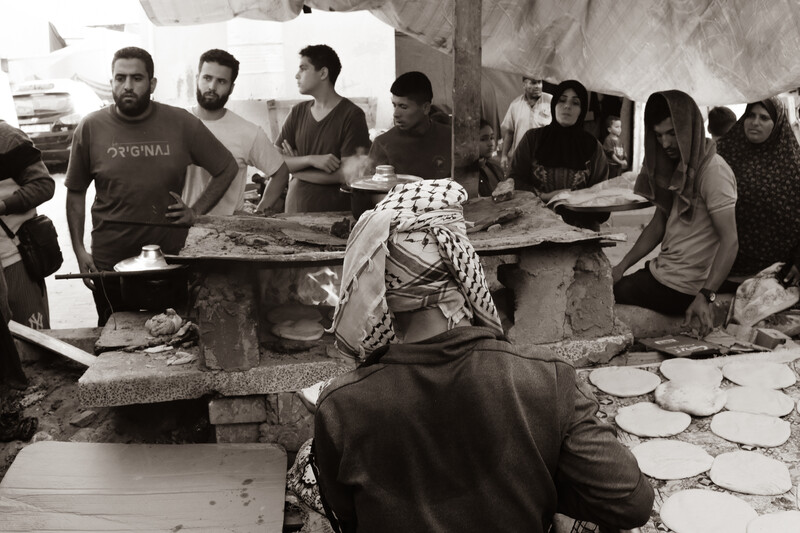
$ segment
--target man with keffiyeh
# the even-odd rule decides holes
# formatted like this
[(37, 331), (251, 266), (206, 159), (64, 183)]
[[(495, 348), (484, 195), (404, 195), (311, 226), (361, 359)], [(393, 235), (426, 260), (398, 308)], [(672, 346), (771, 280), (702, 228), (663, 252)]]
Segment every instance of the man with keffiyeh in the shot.
[[(651, 200), (657, 206), (654, 215), (633, 246), (618, 265), (612, 267), (616, 303), (641, 306), (669, 315), (685, 314), (684, 324), (688, 326), (695, 317), (699, 322), (701, 335), (706, 335), (713, 327), (712, 304), (716, 298), (716, 292), (728, 276), (737, 254), (738, 242), (735, 214), (737, 194), (735, 177), (730, 167), (716, 152), (715, 141), (706, 139), (703, 118), (697, 105), (690, 96), (680, 91), (672, 90), (652, 94), (645, 107), (645, 147), (644, 166), (636, 181), (635, 192)], [(641, 270), (624, 277), (625, 271), (661, 244), (659, 256)]]
[(468, 198), (465, 189), (449, 179), (440, 179), (397, 185), (375, 209), (361, 216), (351, 235), (345, 256), (339, 304), (333, 321), (338, 349), (362, 363), (356, 370), (336, 378), (324, 388), (317, 403), (313, 452), (322, 499), (334, 530), (363, 532), (482, 531), (548, 531), (556, 512), (617, 529), (639, 527), (649, 519), (654, 493), (630, 452), (616, 440), (613, 428), (596, 419), (597, 402), (577, 380), (574, 368), (562, 359), (524, 353), (506, 341), (479, 259), (467, 237), (461, 204)]

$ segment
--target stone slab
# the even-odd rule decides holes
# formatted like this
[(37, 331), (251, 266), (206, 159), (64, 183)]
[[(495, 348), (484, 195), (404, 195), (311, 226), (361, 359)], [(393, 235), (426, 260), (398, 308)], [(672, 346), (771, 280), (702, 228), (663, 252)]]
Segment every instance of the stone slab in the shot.
[[(618, 304), (614, 304), (614, 310), (617, 318), (627, 324), (636, 339), (658, 337), (669, 335), (675, 335), (688, 329), (682, 326), (684, 315), (674, 316), (662, 314), (655, 311), (637, 306)], [(719, 327), (725, 323), (729, 308), (735, 296), (734, 294), (719, 294), (712, 307), (714, 315), (714, 326)]]
[(313, 384), (350, 370), (351, 365), (343, 361), (316, 355), (287, 357), (276, 359), (264, 357), (260, 366), (244, 371), (220, 371), (203, 369), (198, 361), (183, 365), (168, 366), (166, 354), (147, 354), (143, 352), (120, 352), (114, 351), (101, 354), (96, 361), (79, 380), (78, 398), (85, 407), (100, 407), (150, 403), (197, 398), (214, 393), (226, 396), (259, 395), (300, 390)]
[(100, 353), (124, 348), (128, 346), (134, 346), (145, 345), (152, 337), (147, 332), (144, 326), (145, 322), (157, 313), (149, 312), (116, 312), (111, 315), (95, 345), (95, 353)]
[(259, 441), (259, 423), (238, 423), (236, 424), (223, 424), (215, 425), (216, 443), (255, 443)]
[(623, 352), (633, 344), (633, 337), (630, 332), (620, 332), (614, 334), (593, 339), (571, 339), (553, 343), (538, 345), (538, 349), (545, 349), (571, 362), (577, 367), (588, 367), (606, 364), (614, 357)]

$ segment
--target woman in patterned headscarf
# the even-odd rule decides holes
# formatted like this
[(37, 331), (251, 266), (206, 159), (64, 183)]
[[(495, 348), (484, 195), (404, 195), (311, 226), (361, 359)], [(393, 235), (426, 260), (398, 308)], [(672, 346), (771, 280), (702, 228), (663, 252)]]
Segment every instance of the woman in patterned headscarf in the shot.
[(784, 262), (792, 266), (787, 278), (792, 284), (800, 281), (798, 270), (800, 263), (800, 147), (791, 128), (784, 105), (777, 96), (769, 99), (748, 104), (743, 115), (726, 135), (718, 141), (718, 152), (731, 167), (737, 180), (738, 194), (736, 216), (739, 244), (739, 251), (730, 274), (731, 280), (740, 281), (777, 262)]
[[(554, 92), (551, 104), (553, 120), (549, 125), (527, 131), (515, 151), (508, 177), (515, 178), (515, 188), (535, 192), (546, 204), (556, 193), (566, 190), (575, 190), (587, 188), (608, 179), (608, 163), (602, 146), (594, 136), (584, 130), (583, 124), (588, 110), (588, 92), (579, 81), (567, 80), (558, 85)], [(565, 211), (560, 213), (566, 222), (576, 226), (595, 227), (608, 218), (608, 214), (578, 214)]]

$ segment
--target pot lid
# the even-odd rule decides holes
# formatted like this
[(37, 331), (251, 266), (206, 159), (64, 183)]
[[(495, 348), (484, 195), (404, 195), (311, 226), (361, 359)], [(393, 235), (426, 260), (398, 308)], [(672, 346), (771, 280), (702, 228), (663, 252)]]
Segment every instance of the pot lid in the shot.
[(417, 176), (405, 174), (379, 175), (375, 175), (357, 180), (350, 185), (352, 189), (368, 190), (374, 192), (387, 192), (397, 184), (404, 184), (422, 180), (422, 178)]
[(125, 259), (117, 263), (114, 267), (114, 271), (119, 272), (131, 272), (161, 270), (172, 270), (180, 267), (183, 265), (171, 265), (167, 263), (161, 250), (159, 245), (144, 245), (141, 252), (138, 256)]

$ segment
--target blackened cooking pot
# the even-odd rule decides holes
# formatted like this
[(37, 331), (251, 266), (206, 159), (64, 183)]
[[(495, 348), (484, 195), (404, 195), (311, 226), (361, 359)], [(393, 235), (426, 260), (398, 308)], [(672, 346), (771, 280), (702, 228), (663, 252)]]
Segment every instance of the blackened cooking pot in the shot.
[(420, 181), (420, 177), (409, 175), (398, 175), (394, 173), (394, 168), (389, 165), (381, 165), (376, 168), (375, 175), (357, 180), (348, 187), (344, 185), (340, 190), (344, 193), (349, 194), (351, 199), (351, 210), (356, 221), (366, 211), (375, 207), (395, 185)]

